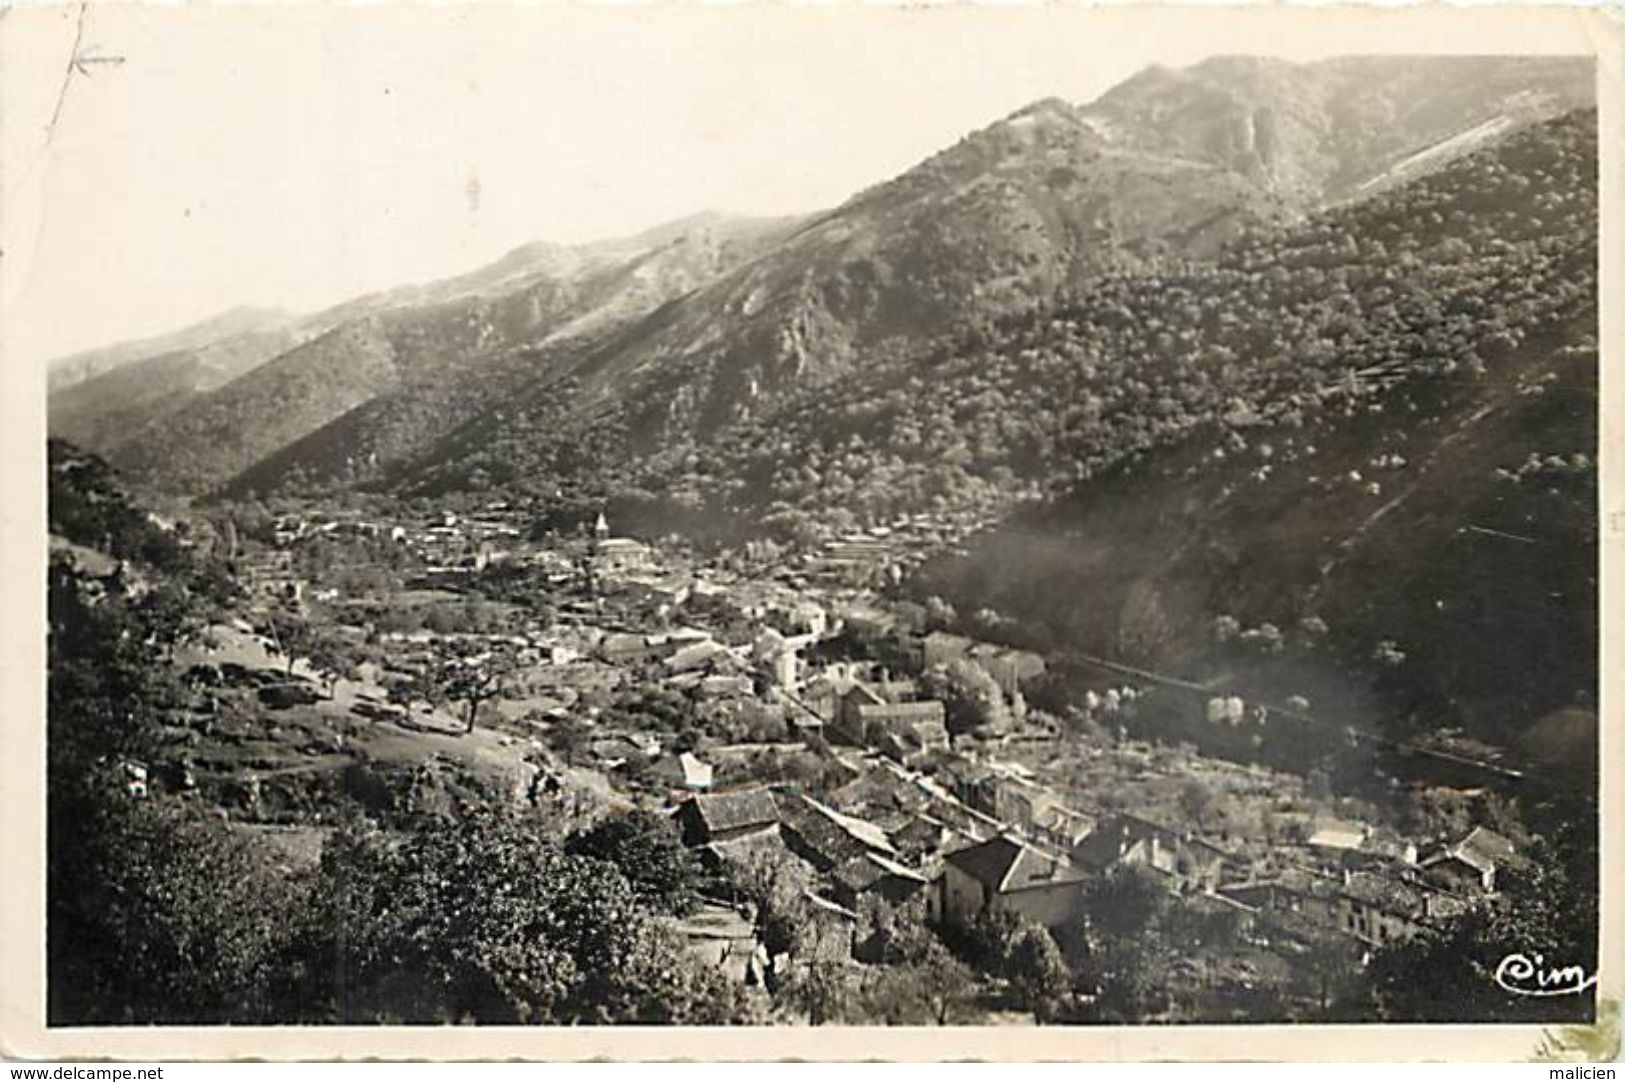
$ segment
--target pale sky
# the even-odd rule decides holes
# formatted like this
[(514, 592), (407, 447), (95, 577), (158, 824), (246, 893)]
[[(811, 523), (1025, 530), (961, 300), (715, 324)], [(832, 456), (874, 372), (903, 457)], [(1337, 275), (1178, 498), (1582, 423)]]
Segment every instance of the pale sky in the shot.
[[(1264, 25), (1246, 12), (1171, 8), (752, 6), (132, 7), (90, 6), (78, 53), (125, 58), (70, 79), (53, 134), (46, 134), (74, 37), (74, 8), (12, 11), (0, 23), (0, 99), (8, 114), (0, 136), (4, 252), (0, 291), (0, 343), (8, 363), (35, 363), (72, 351), (176, 328), (244, 303), (309, 311), (366, 291), (462, 272), (532, 240), (575, 242), (623, 234), (706, 209), (771, 215), (829, 207), (1034, 99), (1051, 95), (1084, 102), (1153, 61), (1181, 66), (1216, 53), (1271, 53), (1298, 58), (1396, 49), (1395, 14), (1299, 12), (1294, 23)], [(1482, 48), (1496, 17), (1480, 9), (1426, 42), (1427, 51), (1588, 51), (1584, 30), (1560, 20), (1506, 34), (1499, 48)]]

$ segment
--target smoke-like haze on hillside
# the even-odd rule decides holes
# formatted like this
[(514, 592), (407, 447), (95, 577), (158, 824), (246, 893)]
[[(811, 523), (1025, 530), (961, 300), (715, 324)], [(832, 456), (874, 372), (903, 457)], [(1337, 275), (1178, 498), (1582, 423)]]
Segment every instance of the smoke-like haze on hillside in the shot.
[[(7, 103), (41, 121), (8, 131), (6, 203), (17, 232), (8, 237), (6, 356), (28, 363), (173, 329), (245, 304), (309, 311), (359, 294), (466, 270), (536, 238), (566, 244), (626, 233), (714, 206), (738, 213), (793, 214), (828, 207), (1021, 105), (1049, 94), (1084, 102), (1148, 63), (1184, 64), (1217, 51), (1257, 51), (1244, 20), (1181, 12), (1178, 23), (1084, 11), (844, 11), (838, 22), (813, 9), (713, 12), (524, 12), (467, 10), (451, 21), (400, 9), (340, 20), (335, 12), (223, 9), (206, 12), (94, 9), (85, 17), (80, 52), (125, 58), (55, 91), (76, 27), (65, 11), (7, 28), (17, 56), (26, 30), (35, 59), (8, 66)], [(1298, 59), (1390, 46), (1381, 23), (1322, 20), (1287, 52)]]

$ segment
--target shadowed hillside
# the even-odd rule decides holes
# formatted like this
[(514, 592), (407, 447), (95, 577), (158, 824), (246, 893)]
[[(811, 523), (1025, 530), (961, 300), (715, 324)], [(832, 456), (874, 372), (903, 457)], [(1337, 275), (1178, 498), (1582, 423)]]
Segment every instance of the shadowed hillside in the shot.
[[(1585, 750), (1563, 733), (1569, 713), (1594, 710), (1596, 687), (1597, 388), (1593, 116), (1586, 113), (1555, 123), (1387, 198), (1328, 220), (1361, 225), (1354, 235), (1387, 239), (1413, 293), (1373, 288), (1382, 277), (1318, 303), (1354, 302), (1342, 335), (1322, 338), (1333, 369), (1315, 373), (1314, 339), (1289, 344), (1277, 371), (1220, 417), (1106, 463), (1056, 501), (988, 535), (963, 558), (930, 569), (918, 587), (969, 607), (991, 606), (1042, 645), (1167, 669), (1196, 680), (1215, 678), (1275, 703), (1300, 694), (1331, 720), (1406, 735), (1454, 726), (1546, 765), (1584, 766)], [(1298, 325), (1303, 310), (1288, 305), (1254, 328)], [(1446, 262), (1413, 263), (1405, 251), (1454, 255)], [(1332, 280), (1357, 281), (1348, 262)], [(1524, 739), (1542, 725), (1550, 740)]]

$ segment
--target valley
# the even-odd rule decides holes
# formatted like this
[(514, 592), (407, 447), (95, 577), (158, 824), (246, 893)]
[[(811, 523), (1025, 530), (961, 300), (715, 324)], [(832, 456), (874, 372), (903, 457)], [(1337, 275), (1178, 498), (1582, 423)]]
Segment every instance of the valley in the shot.
[(1475, 979), (1505, 942), (1546, 944), (1554, 957), (1595, 957), (1598, 688), (1597, 124), (1587, 63), (1511, 59), (1278, 61), (1220, 57), (1186, 69), (1150, 68), (1086, 105), (1039, 100), (823, 213), (781, 220), (704, 215), (620, 241), (527, 246), (472, 274), (359, 299), (311, 316), (254, 313), (60, 365), (49, 405), (53, 1018), (64, 1022), (830, 1024), (1571, 1021), (1589, 1005), (1521, 999)]

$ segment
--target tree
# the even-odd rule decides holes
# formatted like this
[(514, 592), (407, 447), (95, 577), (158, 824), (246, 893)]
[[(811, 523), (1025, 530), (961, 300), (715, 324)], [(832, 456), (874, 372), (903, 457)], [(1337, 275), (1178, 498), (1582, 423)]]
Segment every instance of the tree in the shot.
[(566, 846), (568, 852), (607, 861), (615, 865), (631, 884), (641, 903), (651, 909), (681, 915), (691, 912), (698, 901), (698, 886), (701, 869), (695, 856), (684, 847), (670, 818), (645, 810), (637, 809), (629, 812), (614, 814), (571, 837)]
[(1117, 865), (1086, 885), (1084, 893), (1085, 923), (1079, 955), (1080, 982), (1095, 992), (1095, 1012), (1103, 1019), (1128, 1022), (1139, 1021), (1166, 1005), (1169, 926), (1177, 924), (1167, 891), (1154, 872), (1141, 866)]
[(157, 753), (161, 745), (159, 730), (172, 706), (184, 698), (172, 667), (163, 660), (165, 634), (153, 626), (154, 611), (134, 603), (105, 579), (81, 573), (69, 560), (53, 559), (48, 570), (47, 763), (52, 822), (74, 822), (76, 801), (97, 802), (101, 787), (86, 780), (121, 759), (145, 759)]
[(932, 1020), (938, 1025), (962, 1024), (971, 1020), (978, 987), (971, 970), (938, 942), (933, 942), (923, 957), (906, 968), (915, 986), (920, 989)]
[(1017, 1002), (1025, 1009), (1032, 1010), (1040, 1023), (1054, 1018), (1071, 981), (1069, 970), (1058, 946), (1047, 929), (1021, 914), (1006, 909), (986, 909), (969, 926), (965, 949), (972, 962), (988, 974), (1008, 982)]
[(1053, 1019), (1068, 990), (1070, 974), (1058, 946), (1046, 928), (1033, 922), (1022, 927), (1011, 946), (1005, 965), (1005, 974), (1021, 1005), (1034, 1013), (1036, 1022), (1042, 1023)]
[(908, 962), (874, 967), (862, 990), (865, 1022), (892, 1025), (941, 1025), (966, 1024), (973, 1021), (977, 982), (971, 969), (933, 939), (919, 956)]
[(819, 921), (810, 921), (803, 924), (797, 938), (790, 976), (781, 989), (781, 999), (806, 1014), (809, 1024), (814, 1026), (841, 1022), (851, 1007), (853, 996), (853, 968), (850, 963), (844, 930), (827, 928)]
[(1020, 916), (1011, 910), (988, 908), (980, 912), (967, 929), (966, 955), (972, 963), (985, 972), (997, 976), (1004, 974), (1022, 926)]
[(47, 515), (51, 532), (117, 559), (134, 561), (165, 575), (184, 573), (189, 560), (172, 532), (160, 527), (147, 512), (131, 503), (113, 470), (103, 459), (59, 439), (49, 439), (47, 449), (50, 468), (48, 472)]
[(567, 762), (573, 762), (590, 740), (592, 731), (590, 727), (580, 719), (572, 715), (553, 719), (548, 725), (545, 735), (548, 747), (561, 756)]
[(737, 992), (717, 972), (695, 968), (672, 932), (651, 918), (619, 869), (605, 861), (569, 854), (525, 816), (477, 809), (449, 824), (435, 819), (395, 839), (363, 822), (351, 822), (324, 849), (318, 891), (304, 933), (313, 943), (309, 968), (314, 994), (333, 1021), (446, 1023), (470, 1020), (494, 1024), (719, 1023), (737, 1020), (744, 1007)]
[(1193, 952), (1211, 950), (1231, 953), (1241, 939), (1242, 922), (1239, 912), (1230, 908), (1214, 908), (1204, 905), (1184, 905), (1174, 904), (1168, 906), (1162, 916), (1158, 930), (1175, 950)]
[(1117, 633), (1117, 647), (1122, 656), (1131, 661), (1145, 661), (1154, 660), (1158, 651), (1172, 634), (1170, 621), (1164, 609), (1158, 589), (1151, 581), (1142, 579), (1135, 582), (1127, 591), (1119, 617)]
[(287, 675), (291, 677), (296, 663), (300, 658), (308, 656), (319, 641), (319, 634), (316, 626), (299, 614), (284, 607), (277, 607), (268, 612), (261, 620), (258, 629), (261, 634), (268, 636), (285, 659)]
[(196, 603), (187, 590), (180, 584), (164, 579), (140, 596), (134, 603), (137, 617), (145, 627), (148, 642), (158, 649), (164, 661), (172, 661), (176, 647), (196, 638), (202, 630), (204, 624)]
[(767, 953), (768, 961), (766, 979), (769, 991), (774, 991), (779, 975), (778, 958), (793, 951), (810, 919), (807, 895), (813, 883), (808, 866), (782, 850), (771, 850), (744, 858), (728, 858), (724, 873), (737, 892), (751, 907), (755, 937)]
[(1094, 1010), (1101, 1020), (1127, 1023), (1140, 1022), (1164, 1008), (1168, 1000), (1167, 959), (1156, 953), (1156, 947), (1134, 942), (1120, 942), (1101, 945), (1091, 956), (1087, 971), (1095, 989)]
[(1169, 904), (1169, 894), (1155, 873), (1141, 866), (1118, 864), (1088, 883), (1084, 889), (1084, 907), (1092, 934), (1091, 940), (1111, 940), (1124, 941), (1136, 939), (1160, 921)]
[(409, 692), (433, 705), (462, 703), (466, 733), (474, 731), (480, 706), (505, 694), (519, 667), (517, 655), (511, 647), (501, 644), (487, 648), (460, 642), (442, 645), (432, 662), (409, 683)]
[(307, 659), (310, 666), (322, 675), (328, 698), (334, 698), (337, 683), (341, 680), (354, 680), (358, 675), (363, 657), (352, 644), (329, 629), (323, 627), (313, 636), (307, 647)]
[(1293, 969), (1308, 997), (1315, 1003), (1320, 1018), (1330, 1020), (1329, 1014), (1335, 1002), (1347, 993), (1359, 972), (1359, 960), (1353, 942), (1345, 935), (1328, 931), (1315, 935)]
[(1178, 801), (1181, 812), (1195, 825), (1198, 831), (1204, 830), (1204, 818), (1214, 805), (1214, 796), (1207, 784), (1197, 778), (1190, 778), (1184, 783), (1179, 792)]
[[(301, 944), (288, 919), (305, 905), (305, 882), (269, 870), (240, 838), (219, 824), (157, 802), (109, 801), (82, 820), (71, 833), (77, 851), (69, 858), (52, 861), (52, 913), (47, 932), (54, 967), (50, 983), (52, 1021), (58, 1024), (199, 1024), (285, 1021), (302, 1006), (290, 976)], [(118, 794), (120, 778), (104, 777), (106, 794)]]
[(927, 671), (922, 677), (922, 686), (927, 693), (943, 701), (949, 730), (955, 733), (998, 733), (1009, 728), (1011, 715), (1002, 690), (990, 674), (977, 663), (964, 659), (955, 659), (947, 664)]
[(1405, 809), (1407, 828), (1424, 837), (1458, 839), (1470, 829), (1472, 820), (1469, 798), (1455, 790), (1438, 787), (1424, 787), (1415, 791)]
[(900, 904), (893, 904), (877, 896), (864, 897), (860, 910), (860, 924), (858, 956), (861, 960), (886, 965), (899, 965), (921, 961), (938, 942), (934, 934), (926, 924), (925, 898), (919, 896)]
[(235, 606), (245, 597), (243, 589), (231, 573), (227, 564), (220, 556), (215, 554), (196, 563), (188, 585), (192, 599), (214, 619)]

